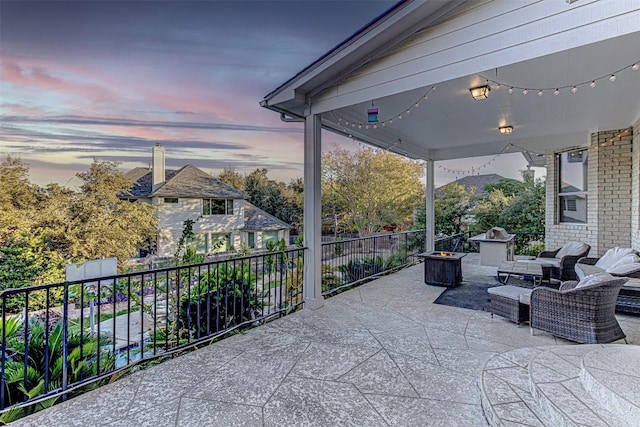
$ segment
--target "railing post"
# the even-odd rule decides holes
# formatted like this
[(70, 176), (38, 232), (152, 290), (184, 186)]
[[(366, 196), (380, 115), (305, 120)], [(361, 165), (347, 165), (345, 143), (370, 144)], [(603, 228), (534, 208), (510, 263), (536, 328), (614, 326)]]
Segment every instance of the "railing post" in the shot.
[[(68, 355), (69, 351), (68, 346), (68, 315), (69, 293), (69, 287), (68, 283), (65, 283), (63, 293), (63, 341), (62, 356), (63, 360), (62, 373), (62, 392), (66, 391), (68, 384)], [(63, 393), (62, 396), (63, 401), (66, 400), (66, 393)], [(46, 324), (45, 327), (49, 327)]]

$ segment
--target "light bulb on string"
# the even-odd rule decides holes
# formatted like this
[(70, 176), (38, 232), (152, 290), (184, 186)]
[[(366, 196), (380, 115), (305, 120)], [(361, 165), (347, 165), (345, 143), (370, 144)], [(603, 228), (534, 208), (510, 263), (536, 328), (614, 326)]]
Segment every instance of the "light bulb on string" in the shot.
[(611, 82), (615, 82), (616, 81), (616, 77), (613, 73), (609, 78), (610, 83)]
[(593, 81), (589, 84), (590, 89), (591, 88), (595, 88), (596, 84), (595, 80)]
[(635, 64), (631, 67), (633, 69), (631, 70), (638, 71), (640, 68), (640, 64), (637, 63)]
[(559, 89), (556, 89), (554, 92), (554, 96), (558, 96), (560, 92)]
[(571, 92), (575, 94), (578, 90), (577, 87), (578, 86), (573, 86), (573, 89), (572, 87)]
[(528, 91), (527, 89), (524, 89), (522, 92), (523, 95), (527, 95)]
[(537, 94), (539, 97), (543, 96), (543, 91), (541, 90), (539, 90)]
[(512, 94), (513, 92), (513, 87), (510, 87), (508, 90), (508, 94)]

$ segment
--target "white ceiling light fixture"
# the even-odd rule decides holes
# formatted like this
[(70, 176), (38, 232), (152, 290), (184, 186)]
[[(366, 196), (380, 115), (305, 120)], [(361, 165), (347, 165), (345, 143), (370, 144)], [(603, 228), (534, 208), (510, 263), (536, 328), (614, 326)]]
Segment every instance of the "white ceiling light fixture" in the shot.
[(470, 93), (474, 100), (483, 100), (488, 98), (490, 91), (490, 87), (487, 85), (482, 85), (484, 86), (480, 86), (469, 89)]
[(513, 131), (513, 127), (511, 126), (503, 126), (498, 128), (501, 135), (508, 135), (512, 133)]

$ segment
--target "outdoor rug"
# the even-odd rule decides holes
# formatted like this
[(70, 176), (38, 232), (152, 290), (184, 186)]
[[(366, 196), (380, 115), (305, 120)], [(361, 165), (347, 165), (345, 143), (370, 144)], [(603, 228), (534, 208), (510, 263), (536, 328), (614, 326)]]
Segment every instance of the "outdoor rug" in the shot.
[[(501, 286), (497, 279), (493, 282), (489, 281), (487, 277), (479, 276), (475, 277), (465, 278), (459, 286), (451, 288), (446, 288), (438, 298), (433, 303), (457, 307), (485, 311), (489, 311), (490, 305), (490, 298), (487, 289), (491, 287)], [(525, 288), (532, 288), (532, 281), (520, 279), (516, 277), (509, 278), (508, 284), (518, 286)]]
[(489, 287), (499, 286), (499, 283), (486, 283), (464, 280), (459, 286), (445, 289), (442, 293), (433, 303), (463, 308), (485, 311), (489, 311), (490, 303), (490, 299), (487, 290)]

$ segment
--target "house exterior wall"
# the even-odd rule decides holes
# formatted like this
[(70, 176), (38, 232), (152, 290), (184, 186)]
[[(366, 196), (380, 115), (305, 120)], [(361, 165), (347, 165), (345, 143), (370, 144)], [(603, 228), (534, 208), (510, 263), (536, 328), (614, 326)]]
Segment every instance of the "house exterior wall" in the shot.
[(183, 232), (184, 221), (190, 219), (196, 221), (193, 228), (194, 234), (216, 233), (223, 234), (230, 234), (230, 244), (237, 248), (241, 245), (241, 234), (238, 230), (244, 226), (244, 203), (242, 199), (233, 199), (233, 215), (212, 215), (202, 216), (202, 198), (179, 198), (178, 203), (163, 203), (163, 198), (154, 197), (152, 203), (157, 206), (158, 227), (160, 231), (157, 248), (157, 255), (161, 257), (172, 256), (175, 252), (177, 244)]
[[(632, 227), (632, 198), (637, 211), (637, 196), (633, 198), (633, 186), (638, 187), (637, 154), (632, 154), (632, 135), (616, 137), (624, 128), (591, 133), (589, 141), (587, 216), (587, 224), (568, 223), (559, 222), (558, 201), (558, 152), (547, 155), (546, 205), (546, 248), (552, 250), (560, 247), (568, 241), (583, 241), (591, 246), (590, 256), (601, 256), (609, 248), (616, 246), (631, 247)], [(635, 157), (635, 183), (632, 174), (633, 155)], [(636, 214), (636, 224), (638, 219)]]
[(632, 150), (632, 171), (631, 206), (631, 246), (640, 252), (640, 120), (638, 120), (633, 127)]
[[(264, 231), (256, 230), (251, 231), (246, 231), (242, 233), (242, 238), (244, 243), (248, 245), (248, 239), (249, 241), (248, 234), (250, 233), (254, 233), (254, 246), (256, 249), (260, 249), (264, 248), (265, 243), (263, 237)], [(290, 230), (286, 229), (277, 230), (278, 234), (278, 241), (284, 238), (285, 244), (289, 245)]]

